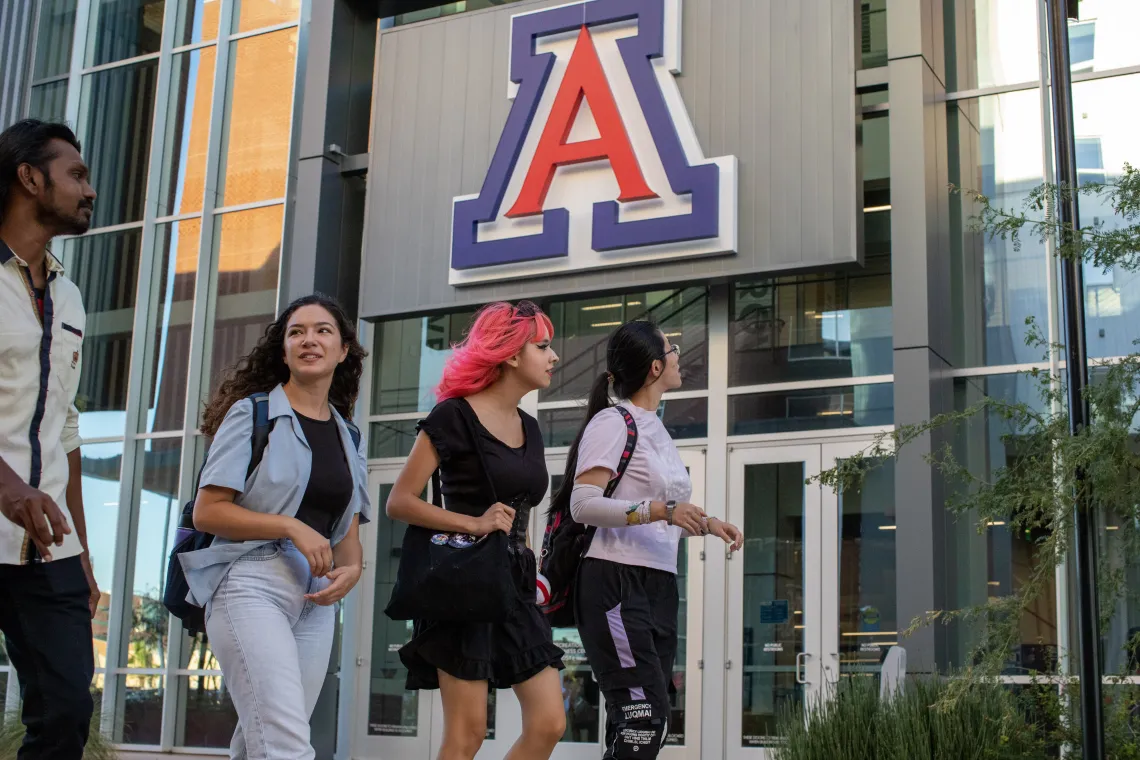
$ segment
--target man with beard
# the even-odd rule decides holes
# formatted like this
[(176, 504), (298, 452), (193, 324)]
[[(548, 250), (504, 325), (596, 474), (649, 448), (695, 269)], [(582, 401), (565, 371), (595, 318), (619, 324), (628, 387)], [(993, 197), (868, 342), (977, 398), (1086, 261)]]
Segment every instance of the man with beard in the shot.
[(0, 515), (0, 628), (19, 681), (26, 734), (19, 760), (81, 760), (94, 707), (89, 688), (93, 674), (92, 621), (100, 598), (87, 550), (81, 483), (78, 414), (74, 401), (79, 379), (85, 315), (80, 292), (47, 246), (55, 236), (84, 234), (90, 225), (95, 197), (75, 134), (65, 125), (25, 120), (0, 133)]

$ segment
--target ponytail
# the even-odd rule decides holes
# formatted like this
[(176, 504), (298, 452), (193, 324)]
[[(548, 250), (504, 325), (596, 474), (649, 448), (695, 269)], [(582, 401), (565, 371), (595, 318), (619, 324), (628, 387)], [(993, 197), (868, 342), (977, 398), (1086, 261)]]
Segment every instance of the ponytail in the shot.
[(606, 372), (597, 377), (591, 387), (586, 416), (570, 447), (567, 457), (563, 480), (553, 498), (548, 514), (562, 513), (569, 514), (571, 495), (574, 487), (580, 442), (589, 423), (597, 414), (611, 406), (609, 395), (610, 374)]
[(549, 514), (561, 513), (569, 516), (570, 502), (575, 480), (580, 442), (589, 423), (597, 414), (611, 406), (609, 394), (611, 382), (617, 399), (628, 399), (645, 385), (654, 361), (662, 360), (664, 337), (654, 322), (646, 318), (624, 323), (609, 337), (606, 354), (607, 371), (597, 377), (591, 388), (586, 416), (569, 450), (563, 480), (551, 503)]

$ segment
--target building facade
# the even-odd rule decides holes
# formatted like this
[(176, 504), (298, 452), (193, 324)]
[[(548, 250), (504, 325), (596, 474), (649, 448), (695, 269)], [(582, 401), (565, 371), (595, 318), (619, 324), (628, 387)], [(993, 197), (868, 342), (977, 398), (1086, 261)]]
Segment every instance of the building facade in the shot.
[[(768, 758), (779, 710), (823, 694), (841, 678), (875, 671), (887, 646), (906, 646), (911, 672), (946, 672), (966, 663), (976, 632), (967, 626), (925, 626), (903, 637), (913, 618), (1015, 592), (1033, 563), (1034, 537), (953, 520), (942, 508), (949, 491), (921, 457), (946, 443), (982, 477), (1017, 456), (1000, 419), (938, 433), (876, 469), (859, 492), (839, 494), (804, 481), (867, 446), (878, 433), (992, 396), (1039, 403), (1025, 370), (1052, 365), (1027, 339), (1029, 317), (1058, 342), (1056, 270), (1046, 243), (987, 240), (970, 228), (971, 207), (947, 186), (981, 190), (1003, 207), (1018, 207), (1053, 171), (1041, 0), (473, 0), (0, 0), (0, 116), (65, 119), (76, 126), (99, 193), (92, 232), (57, 246), (90, 314), (80, 401), (85, 500), (95, 572), (104, 594), (94, 633), (101, 728), (127, 751), (220, 754), (237, 721), (208, 643), (189, 639), (161, 605), (167, 554), (206, 445), (197, 429), (205, 398), (287, 302), (315, 290), (335, 295), (358, 317), (371, 354), (357, 417), (367, 434), (373, 499), (381, 506), (409, 448), (446, 358), (480, 302), (532, 297), (552, 316), (561, 364), (552, 387), (523, 401), (542, 426), (553, 486), (561, 480), (567, 447), (581, 421), (581, 401), (604, 366), (604, 340), (621, 321), (649, 314), (680, 348), (685, 387), (666, 396), (661, 413), (692, 474), (695, 501), (745, 530), (745, 550), (730, 558), (713, 541), (689, 541), (679, 558), (683, 607), (668, 758)], [(362, 530), (368, 563), (359, 587), (341, 607), (338, 643), (313, 725), (319, 757), (429, 759), (438, 748), (443, 722), (438, 694), (406, 692), (397, 652), (410, 630), (384, 616), (403, 530), (382, 517)], [(1139, 158), (1140, 53), (1128, 36), (1140, 23), (1133, 0), (1082, 0), (1080, 20), (1069, 25), (1080, 177), (1109, 182)], [(1107, 360), (1132, 351), (1140, 293), (1133, 272), (1085, 269), (1089, 355)], [(1025, 613), (1006, 679), (1062, 668), (1070, 639), (1068, 582), (1062, 570), (1054, 589)], [(569, 724), (557, 758), (598, 757), (601, 715), (598, 692), (574, 629), (554, 632), (567, 654), (563, 681)], [(507, 691), (491, 694), (485, 757), (502, 757), (522, 726), (517, 700)], [(1125, 673), (1124, 643), (1140, 621), (1140, 608), (1123, 602), (1103, 637), (1107, 670)], [(15, 679), (0, 651), (0, 697), (9, 713), (18, 709)], [(1082, 203), (1082, 218), (1115, 223), (1109, 209)]]

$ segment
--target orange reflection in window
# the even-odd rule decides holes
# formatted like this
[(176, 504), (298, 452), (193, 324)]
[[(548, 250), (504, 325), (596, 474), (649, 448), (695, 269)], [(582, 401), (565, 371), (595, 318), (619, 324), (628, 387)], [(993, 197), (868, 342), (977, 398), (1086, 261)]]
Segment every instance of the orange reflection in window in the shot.
[(227, 126), (220, 184), (225, 188), (221, 206), (226, 207), (284, 197), (288, 165), (297, 43), (297, 29), (289, 29), (237, 41), (232, 49), (233, 65), (228, 102)]
[[(220, 217), (220, 230), (215, 244), (219, 247), (218, 260), (218, 296), (267, 290), (276, 290), (279, 257), (282, 234), (284, 205), (268, 207), (226, 214)], [(237, 279), (226, 276), (240, 274), (246, 275)]]
[(234, 32), (238, 33), (295, 21), (299, 19), (300, 0), (236, 0), (235, 5), (236, 21)]
[[(169, 189), (173, 198), (179, 199), (174, 213), (183, 214), (202, 211), (211, 110), (211, 101), (216, 59), (216, 48), (209, 47), (193, 53), (183, 54), (190, 57), (186, 62), (189, 66), (182, 76), (180, 96), (184, 103), (174, 117), (177, 121), (171, 127), (177, 135), (184, 123), (189, 122), (189, 133), (180, 140), (176, 138), (174, 144), (176, 150), (181, 149), (181, 143), (185, 141), (185, 159), (179, 175), (170, 178), (175, 185)], [(193, 71), (193, 57), (197, 57), (197, 70)], [(185, 109), (193, 109), (187, 119), (185, 115)]]

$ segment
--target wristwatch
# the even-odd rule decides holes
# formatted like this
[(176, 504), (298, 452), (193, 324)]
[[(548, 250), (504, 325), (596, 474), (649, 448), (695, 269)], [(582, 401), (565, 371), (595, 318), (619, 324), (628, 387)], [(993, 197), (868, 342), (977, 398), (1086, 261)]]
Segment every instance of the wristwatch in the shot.
[(665, 504), (667, 520), (668, 525), (673, 525), (673, 518), (674, 510), (676, 506), (676, 500), (668, 500)]

